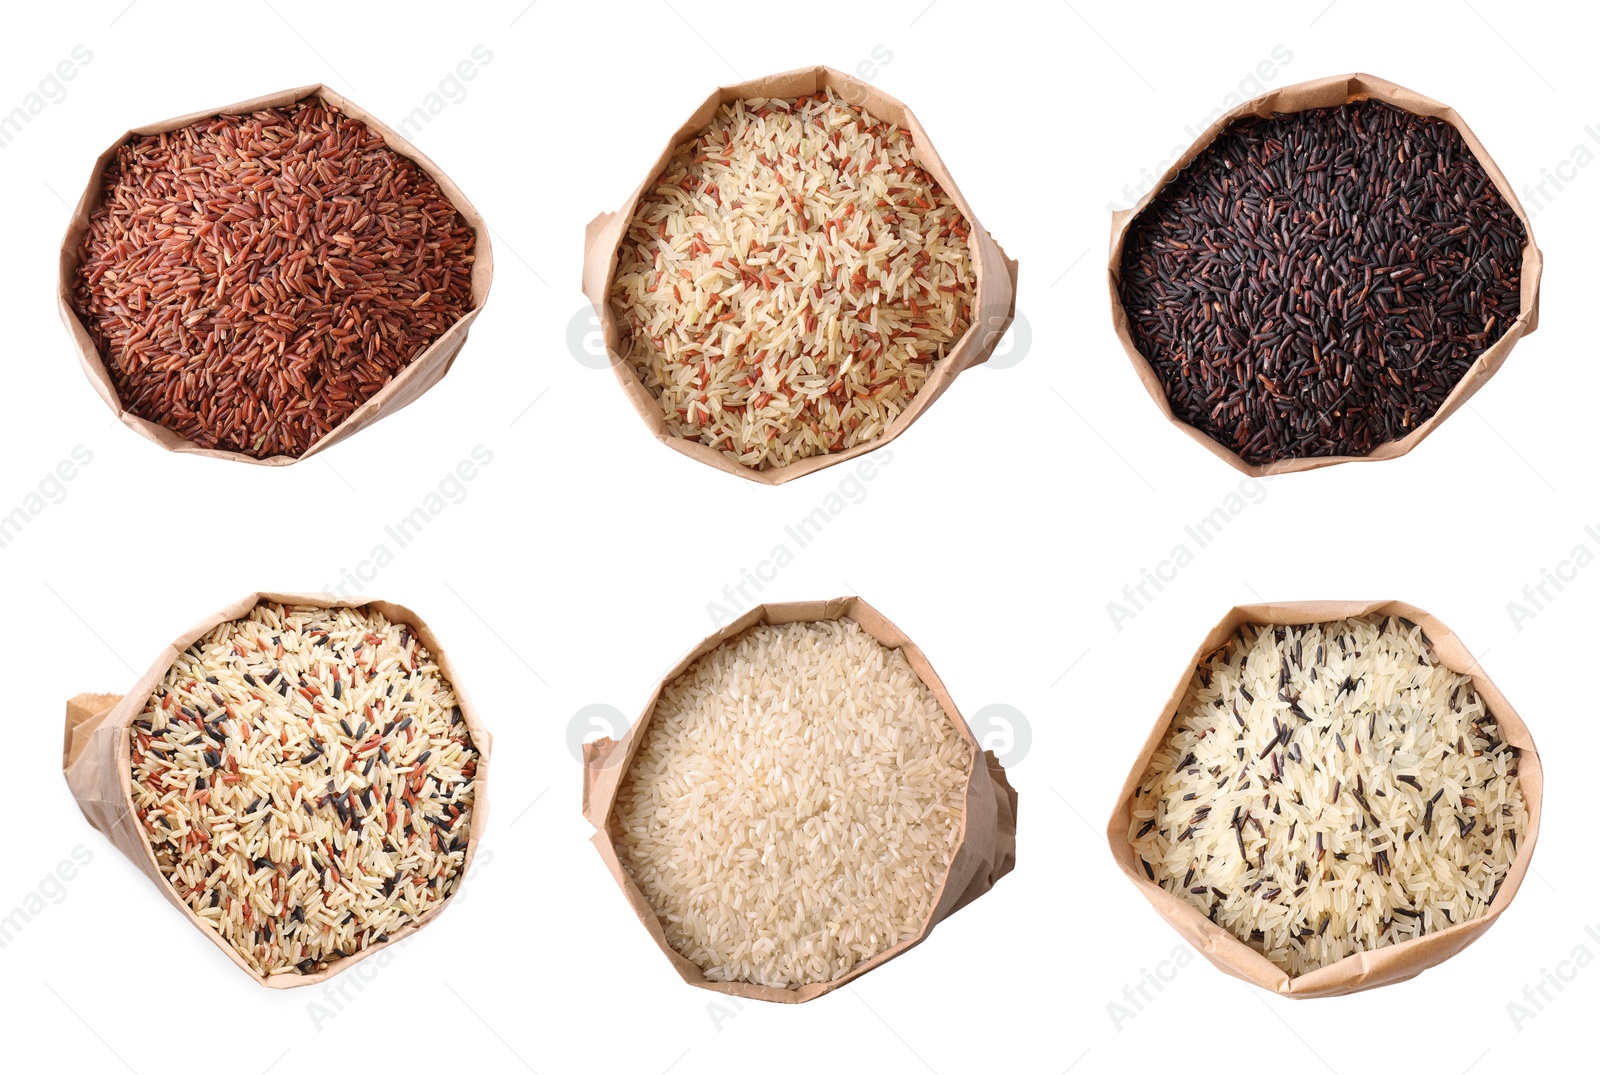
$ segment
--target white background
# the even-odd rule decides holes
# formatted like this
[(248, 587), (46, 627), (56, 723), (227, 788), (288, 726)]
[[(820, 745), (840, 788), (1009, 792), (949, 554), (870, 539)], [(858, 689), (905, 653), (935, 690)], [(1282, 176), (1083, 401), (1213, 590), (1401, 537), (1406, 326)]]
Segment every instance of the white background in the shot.
[[(237, 1072), (386, 1069), (644, 1073), (734, 1070), (1101, 1072), (1160, 1062), (1190, 1073), (1276, 1066), (1300, 1071), (1574, 1069), (1588, 1055), (1600, 968), (1561, 963), (1580, 946), (1600, 958), (1592, 802), (1594, 617), (1600, 567), (1588, 567), (1520, 630), (1506, 607), (1600, 525), (1594, 482), (1596, 234), (1600, 133), (1593, 27), (1575, 7), (1514, 3), (1008, 4), (731, 5), (717, 2), (339, 5), (288, 0), (205, 5), (111, 4), (12, 6), (0, 42), (0, 113), (16, 105), (80, 43), (93, 59), (1, 152), (7, 386), (0, 398), (0, 514), (18, 505), (79, 444), (94, 458), (0, 555), (0, 644), (9, 672), (8, 836), (0, 860), (0, 910), (44, 905), (0, 950), (0, 1038), (12, 1070), (156, 1072), (206, 1062)], [(590, 845), (566, 734), (573, 713), (599, 702), (634, 716), (655, 679), (713, 627), (707, 607), (848, 476), (842, 466), (769, 490), (717, 473), (652, 441), (609, 373), (578, 362), (569, 347), (586, 221), (620, 206), (671, 132), (716, 84), (819, 62), (850, 70), (877, 51), (872, 81), (914, 108), (983, 224), (1021, 264), (1020, 305), (1033, 337), (1007, 368), (973, 370), (892, 447), (892, 459), (760, 599), (864, 595), (921, 644), (966, 715), (1000, 702), (1027, 714), (1033, 747), (1011, 770), (1022, 797), (1018, 869), (907, 955), (814, 1004), (718, 1009), (723, 997), (683, 985), (634, 918)], [(1104, 268), (1110, 202), (1120, 202), (1279, 45), (1293, 56), (1265, 84), (1368, 70), (1456, 106), (1519, 189), (1554, 174), (1533, 224), (1547, 260), (1542, 325), (1481, 394), (1407, 458), (1279, 478), (1138, 615), (1115, 630), (1106, 607), (1240, 485), (1240, 477), (1159, 417), (1110, 330)], [(1463, 954), (1411, 982), (1343, 999), (1285, 1002), (1192, 960), (1130, 1020), (1107, 1008), (1181, 942), (1114, 868), (1102, 832), (1117, 786), (1200, 636), (1233, 604), (1263, 599), (1400, 597), (1436, 613), (1472, 647), (1541, 743), (1549, 787), (1535, 870), (1497, 926)], [(55, 763), (64, 698), (83, 690), (124, 691), (174, 634), (254, 588), (316, 590), (335, 583), (480, 443), (494, 461), (366, 590), (416, 608), (440, 635), (496, 737), (492, 819), (477, 872), (452, 908), (381, 968), (339, 978), (347, 990), (266, 991), (231, 966), (80, 816)], [(493, 56), (414, 140), (451, 175), (492, 225), (498, 275), (453, 374), (413, 406), (306, 464), (272, 470), (167, 453), (120, 426), (88, 386), (55, 309), (56, 248), (94, 157), (127, 127), (320, 79), (395, 124), (480, 44)], [(1518, 1020), (1507, 1006), (1557, 964), (1574, 979)], [(77, 848), (93, 860), (60, 889), (45, 877)]]

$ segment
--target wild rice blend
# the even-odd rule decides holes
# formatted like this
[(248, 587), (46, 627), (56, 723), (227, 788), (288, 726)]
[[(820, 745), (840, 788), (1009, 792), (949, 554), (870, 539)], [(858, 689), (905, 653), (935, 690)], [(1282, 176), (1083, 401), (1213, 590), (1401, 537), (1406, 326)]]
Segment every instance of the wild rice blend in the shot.
[(967, 220), (915, 159), (910, 134), (826, 92), (794, 99), (746, 99), (723, 104), (707, 129), (679, 148), (637, 207), (620, 253), (610, 300), (622, 327), (622, 352), (655, 398), (673, 434), (714, 447), (744, 465), (760, 470), (868, 442), (882, 435), (970, 326), (975, 285)]
[(133, 805), (163, 874), (190, 908), (261, 974), (313, 973), (420, 919), (443, 904), (459, 882), (470, 830), (478, 759), (451, 685), (408, 627), (367, 608), (329, 609), (261, 603), (245, 619), (221, 624), (179, 656), (131, 727)]
[(377, 392), (473, 306), (470, 281), (475, 237), (437, 186), (417, 165), (392, 151), (375, 131), (315, 98), (244, 115), (218, 115), (172, 132), (134, 137), (121, 147), (101, 178), (101, 201), (80, 244), (72, 303), (103, 358), (124, 408), (205, 447), (256, 456), (301, 455)]
[(1483, 915), (1506, 878), (1529, 820), (1519, 781), (1519, 757), (1467, 677), (1441, 665), (1419, 626), (1401, 618), (1371, 618), (1287, 627), (1245, 627), (1202, 663), (1136, 793), (1129, 836), (1148, 876), (1295, 976), (1354, 954), (1416, 938)]
[(1431, 417), (1481, 354), (1505, 333), (1520, 313), (1520, 271), (1525, 229), (1453, 125), (1370, 100), (1350, 105), (1234, 121), (1149, 204), (1128, 232), (1121, 262), (1120, 295), (1133, 341), (1160, 379), (1176, 416), (1257, 465), (1297, 457), (1360, 456), (1409, 434)]

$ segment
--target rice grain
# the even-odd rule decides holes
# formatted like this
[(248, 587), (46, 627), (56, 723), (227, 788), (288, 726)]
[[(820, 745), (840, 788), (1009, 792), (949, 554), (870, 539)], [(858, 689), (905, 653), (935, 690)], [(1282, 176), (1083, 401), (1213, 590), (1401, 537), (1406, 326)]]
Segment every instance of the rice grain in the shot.
[(1442, 666), (1419, 626), (1397, 617), (1373, 617), (1290, 627), (1247, 626), (1203, 662), (1135, 793), (1128, 838), (1151, 880), (1192, 905), (1294, 977), (1349, 956), (1422, 936), (1483, 915), (1510, 870), (1529, 819), (1518, 779), (1519, 750), (1509, 745), (1468, 677)]
[(616, 800), (609, 829), (620, 859), (656, 913), (670, 945), (715, 981), (740, 981), (785, 988), (830, 981), (924, 930), (961, 838), (972, 755), (967, 743), (900, 651), (887, 648), (850, 619), (754, 627), (705, 655), (663, 690)]
[(868, 442), (883, 435), (970, 326), (976, 285), (966, 219), (931, 176), (915, 162), (910, 134), (827, 91), (795, 99), (753, 98), (725, 103), (704, 131), (680, 147), (638, 205), (621, 245), (610, 299), (622, 330), (622, 353), (658, 404), (672, 434), (709, 445), (748, 467), (765, 469)]
[(475, 237), (430, 175), (386, 145), (379, 133), (314, 96), (287, 106), (241, 115), (216, 115), (170, 132), (135, 136), (119, 148), (100, 178), (100, 197), (80, 243), (70, 300), (94, 343), (124, 408), (201, 446), (260, 458), (302, 455), (380, 390), (472, 307), (471, 278)]
[(194, 913), (260, 974), (314, 973), (422, 919), (447, 901), (459, 881), (470, 833), (478, 757), (450, 684), (410, 629), (369, 608), (327, 609), (262, 602), (243, 619), (220, 624), (178, 657), (129, 729), (133, 806), (164, 877)]

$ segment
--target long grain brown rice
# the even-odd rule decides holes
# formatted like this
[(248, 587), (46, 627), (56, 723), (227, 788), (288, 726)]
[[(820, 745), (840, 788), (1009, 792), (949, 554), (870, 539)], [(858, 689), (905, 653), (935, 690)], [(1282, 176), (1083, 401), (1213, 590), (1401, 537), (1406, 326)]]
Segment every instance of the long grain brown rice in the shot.
[(909, 133), (828, 92), (793, 99), (755, 98), (724, 103), (706, 129), (679, 148), (638, 204), (621, 247), (610, 300), (623, 328), (622, 352), (660, 406), (671, 433), (714, 447), (744, 465), (760, 470), (851, 447), (881, 437), (971, 324), (975, 285), (966, 219), (932, 177), (916, 163)]

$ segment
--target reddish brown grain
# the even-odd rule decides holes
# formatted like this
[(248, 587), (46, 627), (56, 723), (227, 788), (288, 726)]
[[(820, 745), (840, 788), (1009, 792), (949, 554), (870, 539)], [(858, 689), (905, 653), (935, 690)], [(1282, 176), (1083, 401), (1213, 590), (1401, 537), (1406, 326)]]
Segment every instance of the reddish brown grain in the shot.
[(72, 302), (105, 362), (123, 407), (202, 446), (256, 456), (301, 455), (383, 387), (472, 307), (471, 276), (475, 236), (439, 188), (417, 165), (390, 150), (374, 130), (313, 97), (283, 108), (209, 118), (172, 132), (134, 137), (121, 147), (103, 174), (100, 200), (80, 245)]

